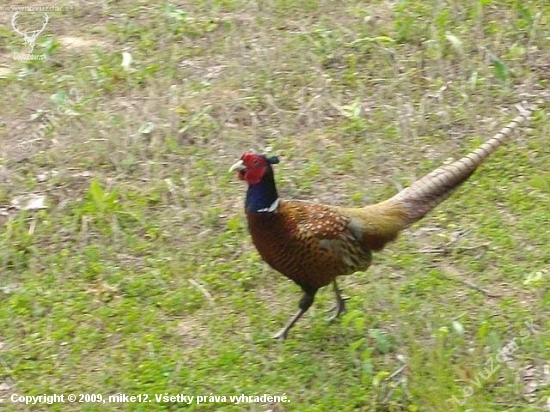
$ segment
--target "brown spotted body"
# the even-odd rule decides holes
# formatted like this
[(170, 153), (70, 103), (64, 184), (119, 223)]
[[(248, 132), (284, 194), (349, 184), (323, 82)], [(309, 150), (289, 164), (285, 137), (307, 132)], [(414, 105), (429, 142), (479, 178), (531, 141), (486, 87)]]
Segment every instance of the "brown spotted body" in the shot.
[(371, 262), (371, 250), (362, 244), (350, 226), (352, 219), (340, 213), (333, 207), (298, 201), (281, 201), (278, 209), (271, 213), (246, 213), (253, 242), (263, 259), (271, 266), (298, 284), (317, 289), (330, 284), (335, 277), (349, 274), (359, 270), (366, 270)]
[(246, 214), (253, 242), (263, 259), (272, 267), (299, 285), (304, 292), (297, 312), (280, 332), (275, 337), (284, 339), (292, 326), (312, 304), (318, 289), (332, 283), (336, 297), (335, 318), (346, 309), (336, 282), (337, 277), (368, 269), (371, 263), (372, 252), (381, 250), (389, 242), (395, 240), (401, 231), (420, 219), (449, 196), (474, 173), (477, 168), (524, 122), (530, 117), (532, 110), (525, 110), (494, 136), (470, 154), (452, 163), (436, 169), (386, 201), (360, 208), (348, 208), (316, 204), (300, 201), (279, 200), (271, 165), (279, 162), (279, 158), (247, 153), (229, 170), (238, 170), (238, 177), (249, 184), (245, 204)]

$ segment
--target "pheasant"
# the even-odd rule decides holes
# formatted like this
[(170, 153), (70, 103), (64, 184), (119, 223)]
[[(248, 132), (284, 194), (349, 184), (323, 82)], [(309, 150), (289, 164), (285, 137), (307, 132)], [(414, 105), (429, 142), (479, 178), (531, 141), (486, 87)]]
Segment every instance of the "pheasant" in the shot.
[(298, 310), (281, 330), (272, 337), (284, 340), (292, 327), (311, 306), (319, 289), (332, 283), (336, 301), (330, 321), (345, 311), (345, 302), (336, 281), (337, 277), (365, 270), (371, 265), (372, 251), (381, 251), (387, 243), (395, 240), (400, 232), (423, 217), (436, 206), (450, 196), (521, 124), (528, 120), (533, 110), (522, 109), (519, 115), (494, 136), (468, 155), (450, 164), (438, 168), (387, 200), (360, 208), (340, 207), (295, 200), (284, 200), (279, 198), (275, 183), (272, 165), (279, 163), (279, 158), (253, 153), (245, 153), (228, 171), (237, 173), (238, 178), (249, 184), (245, 200), (245, 211), (252, 240), (264, 261), (297, 284), (303, 291)]

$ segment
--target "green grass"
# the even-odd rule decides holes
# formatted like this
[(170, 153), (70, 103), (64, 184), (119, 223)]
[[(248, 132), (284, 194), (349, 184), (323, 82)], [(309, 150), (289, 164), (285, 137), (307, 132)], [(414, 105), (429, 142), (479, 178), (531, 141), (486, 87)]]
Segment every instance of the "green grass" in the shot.
[[(261, 2), (223, 0), (152, 4), (136, 0), (113, 2), (50, 14), (50, 22), (38, 39), (33, 53), (47, 55), (46, 61), (14, 61), (13, 54), (23, 52), (23, 40), (10, 27), (12, 12), (1, 11), (0, 84), (3, 92), (0, 125), (0, 397), (4, 410), (112, 410), (381, 411), (543, 411), (550, 396), (550, 281), (550, 125), (546, 111), (550, 41), (550, 6), (547, 1), (485, 0), (466, 2), (404, 0), (392, 2), (266, 0)], [(339, 281), (350, 301), (344, 318), (329, 325), (323, 312), (332, 302), (331, 290), (323, 291), (283, 345), (270, 338), (297, 308), (299, 288), (260, 261), (250, 241), (242, 211), (243, 185), (226, 170), (244, 151), (270, 148), (282, 158), (276, 174), (282, 196), (342, 205), (358, 205), (380, 201), (452, 157), (469, 152), (514, 117), (520, 101), (541, 104), (531, 123), (482, 167), (461, 190), (374, 259), (372, 268)], [(10, 402), (11, 395), (55, 394), (149, 395), (152, 403), (26, 405)], [(208, 396), (265, 395), (287, 396), (289, 403), (210, 403)], [(47, 209), (27, 212), (10, 206), (14, 198), (32, 193), (46, 196)], [(155, 402), (155, 394), (206, 396), (202, 403)], [(490, 377), (486, 371), (501, 349), (514, 340), (518, 346)], [(42, 14), (21, 12), (19, 20), (25, 28), (40, 22)], [(128, 71), (121, 67), (123, 50), (134, 58)], [(533, 322), (534, 332), (525, 333), (525, 322)]]

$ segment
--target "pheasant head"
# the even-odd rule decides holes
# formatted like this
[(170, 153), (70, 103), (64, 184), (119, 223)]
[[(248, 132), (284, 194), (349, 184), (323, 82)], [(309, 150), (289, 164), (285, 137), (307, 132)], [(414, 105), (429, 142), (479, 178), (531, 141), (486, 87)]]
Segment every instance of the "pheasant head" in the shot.
[(250, 153), (246, 153), (241, 156), (241, 159), (232, 166), (229, 170), (230, 172), (237, 171), (238, 179), (248, 182), (248, 189), (245, 201), (245, 208), (247, 212), (259, 213), (266, 212), (273, 212), (277, 207), (279, 201), (274, 179), (274, 173), (271, 165), (279, 163), (279, 157), (268, 157), (264, 155)]

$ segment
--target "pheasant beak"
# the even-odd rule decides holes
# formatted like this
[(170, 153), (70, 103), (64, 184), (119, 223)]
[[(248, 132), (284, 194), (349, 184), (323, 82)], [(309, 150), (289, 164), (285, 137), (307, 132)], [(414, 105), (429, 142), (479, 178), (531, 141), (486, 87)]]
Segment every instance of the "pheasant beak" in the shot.
[(240, 160), (238, 161), (230, 167), (229, 172), (240, 171), (238, 172), (246, 170), (246, 166), (244, 164), (242, 160)]

